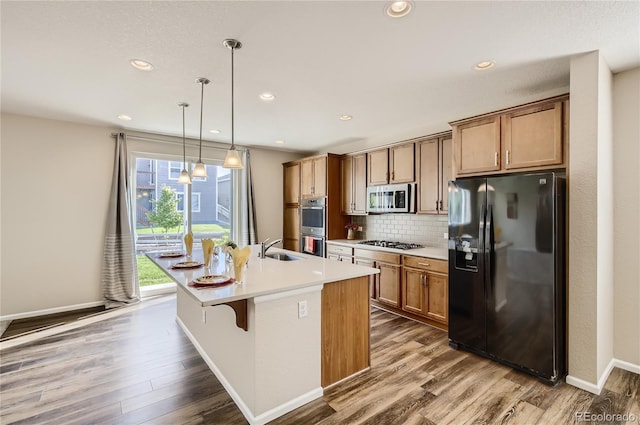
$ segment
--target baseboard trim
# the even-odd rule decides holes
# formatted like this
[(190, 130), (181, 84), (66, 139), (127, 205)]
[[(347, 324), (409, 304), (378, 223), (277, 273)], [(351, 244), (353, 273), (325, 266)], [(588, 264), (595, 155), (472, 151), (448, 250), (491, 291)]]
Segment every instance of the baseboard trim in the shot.
[(566, 383), (573, 386), (597, 395), (600, 395), (602, 390), (614, 367), (626, 370), (633, 373), (640, 374), (640, 365), (636, 365), (628, 362), (612, 358), (602, 374), (598, 380), (597, 384), (592, 383), (570, 375), (566, 376)]
[(98, 301), (85, 303), (40, 310), (33, 311), (0, 316), (0, 321), (11, 320), (15, 320), (34, 317), (59, 313), (70, 311), (83, 309), (106, 305), (105, 304), (105, 300)]
[(179, 317), (175, 317), (177, 322), (194, 346), (210, 369), (218, 379), (234, 401), (244, 416), (251, 425), (263, 425), (301, 406), (322, 396), (324, 390), (320, 387), (312, 390), (255, 417), (250, 409), (223, 374), (196, 339)]

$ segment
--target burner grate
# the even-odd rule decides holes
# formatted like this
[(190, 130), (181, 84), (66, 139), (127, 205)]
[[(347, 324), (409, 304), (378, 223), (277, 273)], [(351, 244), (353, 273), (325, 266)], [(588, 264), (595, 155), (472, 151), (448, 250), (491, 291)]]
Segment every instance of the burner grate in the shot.
[(419, 244), (414, 243), (394, 241), (376, 240), (366, 240), (359, 242), (359, 244), (382, 247), (387, 248), (399, 249), (403, 250), (412, 249), (422, 248), (424, 246)]

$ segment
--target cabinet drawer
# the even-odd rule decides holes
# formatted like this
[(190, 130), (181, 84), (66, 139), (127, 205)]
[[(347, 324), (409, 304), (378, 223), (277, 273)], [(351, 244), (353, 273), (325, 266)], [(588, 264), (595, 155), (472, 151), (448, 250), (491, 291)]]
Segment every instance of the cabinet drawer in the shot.
[(327, 244), (327, 252), (333, 254), (335, 254), (351, 256), (353, 255), (353, 248), (343, 246), (335, 245), (328, 243)]
[(362, 249), (354, 249), (354, 256), (360, 258), (366, 258), (393, 264), (401, 264), (400, 255), (391, 253), (370, 250)]
[(403, 256), (403, 265), (409, 267), (442, 273), (448, 273), (448, 262), (446, 261), (423, 257), (407, 256)]

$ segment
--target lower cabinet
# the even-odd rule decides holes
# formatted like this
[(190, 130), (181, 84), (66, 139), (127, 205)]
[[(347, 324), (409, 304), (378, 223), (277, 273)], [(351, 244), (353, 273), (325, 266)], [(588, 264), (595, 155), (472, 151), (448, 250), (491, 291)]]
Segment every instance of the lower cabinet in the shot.
[(410, 256), (403, 256), (403, 266), (404, 274), (403, 278), (402, 305), (402, 310), (446, 324), (448, 323), (448, 265), (446, 261)]
[(356, 248), (354, 251), (354, 260), (355, 264), (359, 264), (380, 269), (380, 274), (374, 275), (370, 282), (370, 295), (373, 300), (394, 307), (400, 308), (401, 304), (401, 256), (397, 254)]

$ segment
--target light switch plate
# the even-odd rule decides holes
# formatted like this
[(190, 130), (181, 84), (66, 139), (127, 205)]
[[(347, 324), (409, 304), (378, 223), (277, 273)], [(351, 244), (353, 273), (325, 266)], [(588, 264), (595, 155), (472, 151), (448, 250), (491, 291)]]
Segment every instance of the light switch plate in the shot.
[(298, 302), (298, 319), (303, 318), (308, 316), (308, 307), (307, 300), (303, 300)]

